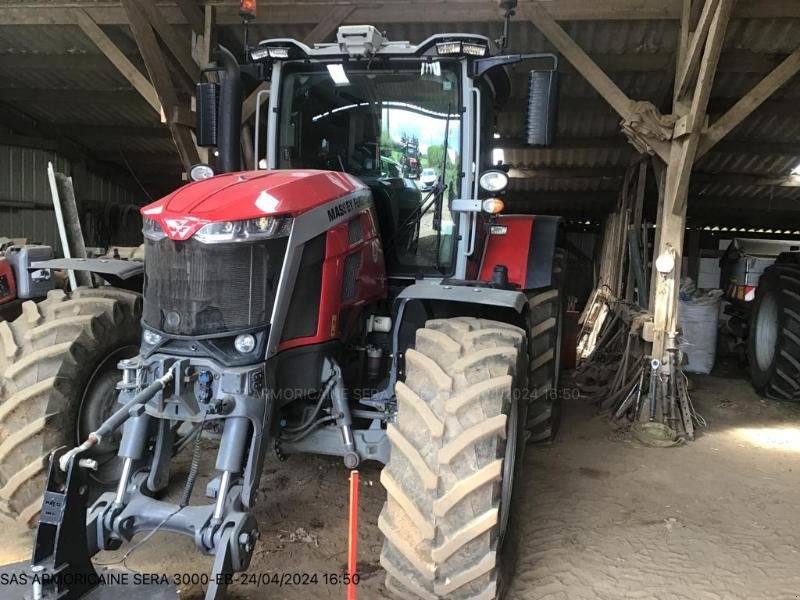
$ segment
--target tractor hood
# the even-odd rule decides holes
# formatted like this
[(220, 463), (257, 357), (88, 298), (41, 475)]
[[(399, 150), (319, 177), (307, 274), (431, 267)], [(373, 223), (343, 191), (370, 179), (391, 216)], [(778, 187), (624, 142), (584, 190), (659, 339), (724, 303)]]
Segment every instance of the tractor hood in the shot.
[(289, 215), (296, 216), (321, 205), (366, 187), (363, 183), (346, 173), (314, 170), (275, 170), (271, 171), (250, 171), (224, 174), (185, 185), (169, 195), (142, 208), (141, 214), (158, 222), (169, 237), (176, 240), (186, 240), (208, 223), (224, 221), (235, 221), (275, 215)]

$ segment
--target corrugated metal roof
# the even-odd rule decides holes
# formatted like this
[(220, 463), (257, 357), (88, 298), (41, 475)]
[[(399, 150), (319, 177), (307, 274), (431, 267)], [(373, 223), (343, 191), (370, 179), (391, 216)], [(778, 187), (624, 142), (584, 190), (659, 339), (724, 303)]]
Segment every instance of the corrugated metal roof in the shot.
[[(513, 75), (515, 100), (496, 118), (496, 131), (504, 138), (495, 144), (501, 147), (506, 139), (516, 140), (506, 148), (506, 160), (516, 166), (572, 169), (625, 166), (633, 153), (629, 146), (616, 147), (613, 140), (624, 140), (619, 130), (619, 118), (584, 79), (568, 67), (562, 72), (557, 137), (562, 140), (599, 138), (599, 143), (549, 149), (521, 149), (518, 143), (524, 123), (524, 67)], [(105, 94), (103, 102), (61, 102), (57, 90), (17, 108), (44, 122), (151, 127), (161, 127), (158, 117), (111, 65), (95, 59), (97, 69), (73, 68), (59, 70), (0, 68), (6, 88), (62, 90), (123, 90), (118, 104), (114, 94)], [(769, 141), (790, 144), (800, 141), (800, 111), (792, 111), (792, 103), (800, 100), (800, 78), (796, 77), (729, 135), (733, 140), (758, 142), (759, 150), (750, 152), (740, 144), (733, 152), (721, 145), (710, 152), (696, 167), (705, 174), (726, 173), (775, 177), (787, 174), (800, 159), (784, 152), (767, 154)], [(715, 115), (727, 108), (760, 80), (770, 63), (795, 50), (800, 42), (800, 19), (733, 19), (729, 26), (723, 51), (767, 54), (766, 61), (755, 61), (755, 67), (737, 68), (735, 64), (716, 74), (711, 102)], [(676, 51), (678, 20), (630, 20), (561, 22), (568, 33), (588, 54), (608, 57), (657, 55), (661, 63)], [(76, 26), (43, 26), (0, 26), (0, 54), (81, 55), (100, 56), (97, 49)], [(621, 70), (642, 61), (622, 59), (609, 75), (630, 98), (660, 104), (670, 95), (671, 75), (650, 65), (643, 71)], [(110, 137), (77, 131), (70, 136), (99, 155), (120, 164), (119, 151), (141, 155), (175, 152), (169, 136)], [(513, 179), (514, 194), (546, 191), (606, 194), (617, 190), (620, 179), (577, 176)], [(501, 22), (455, 22), (445, 23), (376, 24), (391, 38), (416, 42), (441, 31), (462, 31), (498, 37), (502, 29)], [(799, 199), (800, 188), (714, 183), (693, 184), (693, 190), (711, 195), (761, 198), (767, 191), (772, 198)], [(532, 23), (512, 22), (509, 52), (538, 52), (552, 49)], [(302, 40), (313, 30), (313, 25), (250, 25), (249, 40), (288, 37)], [(126, 27), (107, 26), (102, 29), (127, 53), (136, 54), (136, 47)], [(228, 40), (243, 40), (241, 27), (226, 27), (219, 33)], [(177, 27), (178, 35), (189, 42), (188, 27)], [(133, 59), (141, 68), (141, 61), (134, 55)]]

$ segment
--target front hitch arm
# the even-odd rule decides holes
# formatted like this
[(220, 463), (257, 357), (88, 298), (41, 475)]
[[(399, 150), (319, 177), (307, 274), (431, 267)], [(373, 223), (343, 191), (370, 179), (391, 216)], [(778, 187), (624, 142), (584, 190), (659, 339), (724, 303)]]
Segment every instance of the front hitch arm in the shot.
[(32, 563), (32, 570), (35, 576), (34, 585), (39, 591), (39, 597), (54, 597), (66, 600), (76, 600), (100, 584), (100, 579), (91, 562), (91, 557), (95, 552), (90, 553), (87, 540), (86, 519), (88, 488), (87, 467), (76, 460), (69, 460), (64, 471), (60, 467), (60, 459), (69, 452), (66, 446), (51, 452), (48, 474), (40, 517), (36, 532)]

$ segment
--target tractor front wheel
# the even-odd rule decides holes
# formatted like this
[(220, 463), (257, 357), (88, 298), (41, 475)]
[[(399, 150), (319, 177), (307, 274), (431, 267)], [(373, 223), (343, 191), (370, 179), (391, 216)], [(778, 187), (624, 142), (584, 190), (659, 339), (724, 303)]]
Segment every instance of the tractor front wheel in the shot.
[[(48, 457), (51, 450), (61, 446), (73, 446), (103, 422), (116, 408), (115, 384), (119, 380), (117, 361), (136, 355), (139, 349), (141, 306), (141, 294), (114, 288), (98, 288), (80, 288), (70, 294), (55, 289), (39, 304), (29, 301), (22, 304), (22, 314), (12, 322), (0, 322), (0, 509), (22, 522), (33, 523), (39, 513)], [(116, 450), (119, 440), (110, 437), (97, 447), (92, 455), (101, 465), (93, 476), (100, 485), (111, 484), (116, 478), (119, 466)]]
[(527, 342), (524, 330), (501, 322), (472, 318), (431, 319), (416, 334), (416, 346), (405, 353), (406, 379), (396, 385), (397, 420), (387, 428), (392, 457), (380, 476), (388, 497), (377, 523), (385, 539), (380, 561), (387, 573), (386, 588), (400, 599), (494, 599), (500, 597), (514, 565), (516, 547), (513, 493), (521, 472), (526, 404), (524, 396), (527, 372)]

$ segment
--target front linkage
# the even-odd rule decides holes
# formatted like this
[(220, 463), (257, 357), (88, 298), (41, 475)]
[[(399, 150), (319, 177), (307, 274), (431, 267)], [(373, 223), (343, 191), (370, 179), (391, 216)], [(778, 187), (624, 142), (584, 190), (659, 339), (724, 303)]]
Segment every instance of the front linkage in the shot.
[[(216, 556), (206, 598), (220, 598), (235, 573), (247, 569), (259, 534), (256, 521), (249, 511), (254, 502), (264, 456), (264, 436), (269, 430), (272, 406), (265, 384), (265, 365), (220, 370), (213, 362), (201, 359), (180, 359), (156, 356), (143, 363), (140, 358), (120, 362), (124, 379), (118, 384), (120, 408), (79, 446), (70, 450), (62, 447), (52, 453), (40, 520), (37, 530), (32, 566), (35, 575), (34, 598), (80, 598), (100, 582), (90, 558), (101, 550), (115, 550), (141, 531), (166, 530), (192, 536), (199, 551)], [(215, 419), (225, 420), (215, 467), (221, 474), (207, 485), (206, 494), (216, 499), (212, 505), (188, 506), (199, 463), (199, 450), (194, 453), (192, 467), (179, 505), (158, 500), (152, 497), (166, 487), (169, 477), (169, 465), (174, 451), (193, 439), (198, 443), (205, 422)], [(119, 456), (124, 459), (121, 478), (115, 492), (104, 493), (87, 512), (88, 470), (97, 467), (95, 461), (81, 456), (124, 423)], [(193, 423), (192, 431), (178, 439), (178, 424)]]

